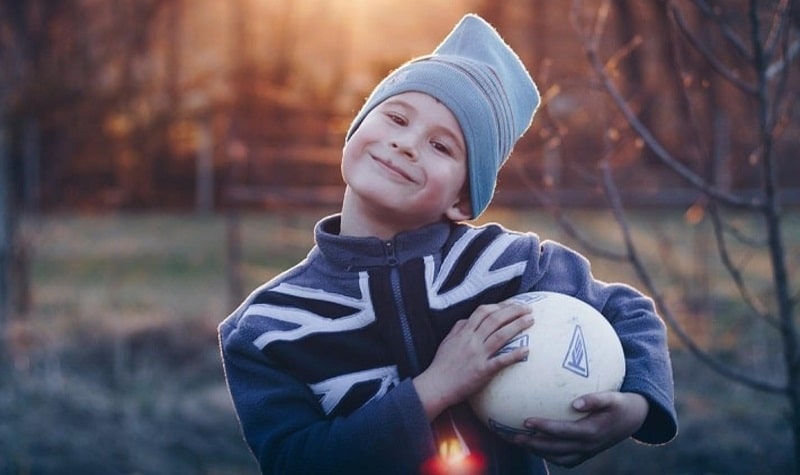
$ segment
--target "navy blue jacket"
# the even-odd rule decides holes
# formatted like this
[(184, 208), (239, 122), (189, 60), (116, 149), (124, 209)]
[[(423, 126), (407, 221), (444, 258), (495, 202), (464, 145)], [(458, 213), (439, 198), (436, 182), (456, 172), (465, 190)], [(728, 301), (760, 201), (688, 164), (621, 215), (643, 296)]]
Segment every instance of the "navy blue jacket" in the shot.
[[(320, 220), (315, 229), (316, 245), (302, 262), (255, 290), (219, 327), (221, 349), (227, 382), (245, 438), (264, 473), (311, 474), (366, 473), (417, 474), (422, 464), (437, 453), (437, 435), (427, 420), (411, 380), (430, 364), (439, 345), (457, 320), (467, 318), (478, 305), (498, 302), (524, 291), (545, 290), (570, 294), (594, 306), (609, 320), (621, 339), (626, 357), (626, 375), (621, 391), (640, 393), (648, 399), (651, 409), (643, 426), (633, 437), (645, 443), (666, 443), (677, 434), (672, 375), (663, 322), (655, 312), (652, 301), (629, 286), (594, 280), (587, 259), (556, 242), (542, 241), (534, 234), (513, 232), (495, 224), (477, 227), (466, 224), (439, 223), (398, 235), (390, 241), (339, 236), (339, 216)], [(545, 462), (487, 432), (464, 403), (441, 416), (453, 421), (470, 449), (485, 456), (490, 474), (545, 473)]]

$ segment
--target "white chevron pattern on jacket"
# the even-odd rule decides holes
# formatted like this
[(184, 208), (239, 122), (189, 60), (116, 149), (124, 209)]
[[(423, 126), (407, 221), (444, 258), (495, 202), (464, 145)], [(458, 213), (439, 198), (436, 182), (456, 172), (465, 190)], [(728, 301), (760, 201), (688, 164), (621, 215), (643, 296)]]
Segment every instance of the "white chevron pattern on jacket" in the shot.
[(275, 329), (265, 332), (253, 341), (260, 350), (277, 341), (294, 341), (313, 334), (342, 332), (363, 328), (376, 320), (368, 286), (368, 272), (359, 272), (360, 299), (328, 292), (323, 290), (282, 283), (270, 291), (293, 296), (329, 302), (355, 308), (356, 312), (349, 316), (333, 319), (302, 309), (268, 304), (253, 304), (248, 307), (241, 319), (256, 318), (263, 316), (291, 324), (293, 328), (282, 330)]
[(388, 391), (399, 383), (399, 374), (396, 366), (392, 365), (341, 375), (308, 386), (320, 399), (320, 403), (326, 415), (331, 413), (351, 389), (353, 387), (358, 384), (375, 380), (380, 380), (380, 388), (365, 404), (369, 403), (370, 401), (382, 398)]
[(498, 236), (483, 252), (471, 268), (468, 274), (459, 285), (441, 294), (441, 288), (471, 241), (480, 234), (480, 230), (472, 229), (464, 233), (455, 244), (444, 260), (437, 275), (433, 256), (424, 257), (426, 285), (430, 307), (437, 310), (443, 309), (473, 297), (491, 287), (505, 282), (515, 277), (522, 275), (527, 265), (527, 261), (521, 261), (507, 266), (492, 270), (492, 266), (508, 247), (512, 243), (520, 237), (512, 234), (503, 234)]

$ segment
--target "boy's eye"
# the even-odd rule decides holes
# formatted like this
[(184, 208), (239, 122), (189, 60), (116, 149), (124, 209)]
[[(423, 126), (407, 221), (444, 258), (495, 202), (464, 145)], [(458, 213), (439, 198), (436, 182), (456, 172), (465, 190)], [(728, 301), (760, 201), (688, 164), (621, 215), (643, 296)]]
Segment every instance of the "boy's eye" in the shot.
[(407, 123), (406, 122), (405, 118), (397, 114), (393, 113), (387, 113), (387, 115), (391, 121), (399, 125), (404, 125)]
[(431, 141), (431, 144), (433, 148), (439, 152), (449, 155), (450, 155), (450, 150), (448, 146), (440, 142), (433, 140), (435, 141)]

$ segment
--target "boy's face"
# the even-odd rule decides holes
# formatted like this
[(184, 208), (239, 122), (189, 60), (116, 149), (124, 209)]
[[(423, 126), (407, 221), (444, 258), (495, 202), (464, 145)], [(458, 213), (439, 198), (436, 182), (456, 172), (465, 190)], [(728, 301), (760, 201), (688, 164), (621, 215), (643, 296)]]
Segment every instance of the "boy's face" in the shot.
[(467, 175), (466, 146), (459, 124), (448, 108), (426, 93), (408, 92), (391, 97), (374, 108), (365, 118), (346, 144), (343, 152), (342, 173), (349, 190), (361, 212), (370, 214), (395, 224), (399, 230), (411, 229), (446, 218), (454, 221), (468, 219), (470, 215), (469, 202), (465, 185)]

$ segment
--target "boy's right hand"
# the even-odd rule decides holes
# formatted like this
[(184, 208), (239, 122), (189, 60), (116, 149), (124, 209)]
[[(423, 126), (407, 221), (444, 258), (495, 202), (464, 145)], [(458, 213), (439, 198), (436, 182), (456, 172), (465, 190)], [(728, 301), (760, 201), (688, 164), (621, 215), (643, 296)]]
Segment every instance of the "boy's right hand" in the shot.
[(528, 306), (520, 303), (506, 301), (496, 304), (490, 304), (479, 306), (468, 319), (458, 321), (442, 342), (430, 366), (413, 380), (414, 385), (430, 422), (447, 408), (462, 401), (485, 385), (500, 370), (525, 358), (529, 351), (524, 346), (503, 354), (495, 355), (505, 344), (520, 332), (533, 325), (533, 317)]

